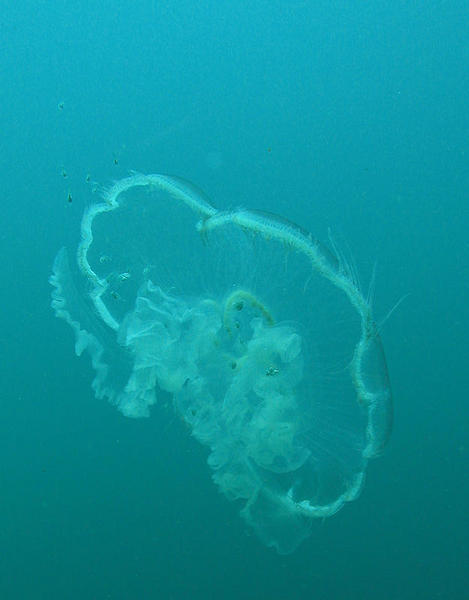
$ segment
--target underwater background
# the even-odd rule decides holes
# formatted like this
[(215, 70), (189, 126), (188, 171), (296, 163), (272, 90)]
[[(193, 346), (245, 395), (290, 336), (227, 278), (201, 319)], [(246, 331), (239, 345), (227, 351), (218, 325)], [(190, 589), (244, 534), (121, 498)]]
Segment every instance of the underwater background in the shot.
[[(466, 1), (251, 1), (24, 2), (1, 2), (0, 41), (1, 280), (0, 561), (0, 599), (246, 598), (293, 599), (461, 599), (469, 597), (469, 410), (468, 406), (469, 178), (469, 6)], [(155, 406), (149, 419), (127, 419), (103, 400), (95, 400), (90, 385), (92, 373), (88, 357), (75, 358), (72, 331), (52, 315), (48, 278), (59, 247), (76, 248), (83, 209), (99, 199), (95, 183), (106, 185), (134, 170), (179, 175), (202, 187), (218, 208), (246, 206), (279, 213), (327, 242), (329, 228), (353, 256), (365, 291), (376, 267), (375, 315), (379, 323), (402, 297), (402, 302), (383, 324), (382, 334), (395, 402), (394, 432), (384, 455), (369, 465), (366, 485), (360, 498), (329, 519), (313, 523), (312, 534), (292, 555), (280, 556), (249, 534), (236, 505), (226, 502), (211, 482), (206, 453), (168, 406)]]

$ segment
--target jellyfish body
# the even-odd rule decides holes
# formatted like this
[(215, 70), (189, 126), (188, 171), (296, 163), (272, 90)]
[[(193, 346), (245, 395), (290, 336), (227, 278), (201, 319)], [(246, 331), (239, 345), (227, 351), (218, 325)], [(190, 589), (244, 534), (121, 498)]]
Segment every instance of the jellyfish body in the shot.
[(380, 454), (390, 436), (392, 421), (391, 394), (381, 342), (369, 306), (349, 265), (301, 228), (275, 215), (242, 209), (226, 212), (216, 210), (200, 190), (176, 177), (134, 174), (106, 189), (103, 202), (90, 207), (83, 217), (76, 264), (70, 264), (64, 248), (58, 253), (50, 280), (54, 288), (52, 304), (57, 316), (68, 322), (75, 332), (77, 355), (88, 350), (95, 373), (92, 386), (97, 397), (107, 397), (126, 417), (146, 417), (159, 395), (171, 394), (176, 411), (190, 427), (194, 438), (209, 448), (208, 462), (216, 485), (228, 499), (242, 502), (241, 515), (264, 543), (282, 553), (291, 553), (308, 534), (314, 518), (331, 516), (360, 493), (368, 460)]

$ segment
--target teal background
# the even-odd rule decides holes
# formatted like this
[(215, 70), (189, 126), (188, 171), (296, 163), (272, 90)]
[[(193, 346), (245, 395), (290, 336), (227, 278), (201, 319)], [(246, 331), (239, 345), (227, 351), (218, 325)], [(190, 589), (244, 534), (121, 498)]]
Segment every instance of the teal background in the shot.
[[(1, 310), (0, 315), (0, 599), (242, 598), (297, 599), (465, 599), (469, 583), (468, 371), (469, 211), (469, 7), (467, 0), (345, 1), (213, 0), (14, 3), (0, 1)], [(128, 420), (92, 395), (90, 361), (74, 357), (72, 331), (51, 314), (48, 277), (59, 246), (76, 247), (83, 208), (99, 198), (87, 177), (104, 185), (132, 170), (178, 174), (203, 187), (217, 207), (246, 206), (277, 212), (326, 239), (329, 226), (352, 251), (365, 288), (377, 263), (375, 310), (379, 321), (403, 295), (405, 299), (384, 325), (383, 337), (395, 400), (395, 431), (384, 457), (372, 462), (362, 497), (325, 522), (314, 523), (312, 537), (290, 556), (278, 556), (248, 535), (234, 505), (225, 502), (211, 482), (205, 452), (170, 411), (158, 406), (149, 420)]]

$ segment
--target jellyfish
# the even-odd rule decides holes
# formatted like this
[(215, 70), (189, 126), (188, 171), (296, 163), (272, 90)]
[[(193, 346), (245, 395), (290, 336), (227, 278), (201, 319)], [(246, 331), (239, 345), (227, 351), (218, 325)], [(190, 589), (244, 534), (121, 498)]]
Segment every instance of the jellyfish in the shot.
[(92, 388), (97, 399), (106, 398), (126, 417), (148, 417), (156, 401), (170, 398), (175, 410), (197, 441), (206, 446), (213, 482), (227, 499), (239, 504), (241, 517), (264, 544), (283, 554), (292, 553), (310, 534), (313, 520), (331, 516), (361, 493), (368, 461), (382, 454), (392, 428), (392, 400), (384, 353), (369, 301), (361, 291), (354, 269), (333, 242), (329, 248), (300, 227), (276, 215), (251, 209), (217, 210), (201, 190), (185, 180), (167, 175), (133, 173), (103, 191), (103, 200), (85, 210), (75, 261), (63, 247), (56, 256), (51, 277), (53, 311), (74, 329), (76, 355), (88, 352), (94, 372)]

